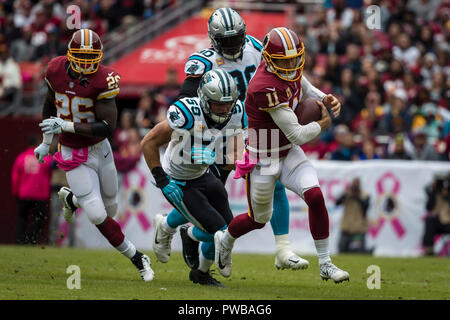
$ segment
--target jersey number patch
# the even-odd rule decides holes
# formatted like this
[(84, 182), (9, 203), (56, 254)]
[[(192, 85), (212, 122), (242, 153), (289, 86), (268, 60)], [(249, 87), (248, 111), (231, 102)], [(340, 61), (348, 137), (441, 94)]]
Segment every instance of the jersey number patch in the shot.
[(108, 89), (110, 90), (113, 89), (117, 89), (119, 87), (120, 75), (115, 75), (114, 77), (112, 76), (108, 76), (106, 79), (108, 85)]
[(65, 94), (55, 93), (55, 104), (58, 109), (58, 116), (63, 119), (73, 122), (75, 119), (86, 123), (95, 121), (94, 104), (93, 100), (89, 98), (84, 98), (75, 96), (71, 99)]

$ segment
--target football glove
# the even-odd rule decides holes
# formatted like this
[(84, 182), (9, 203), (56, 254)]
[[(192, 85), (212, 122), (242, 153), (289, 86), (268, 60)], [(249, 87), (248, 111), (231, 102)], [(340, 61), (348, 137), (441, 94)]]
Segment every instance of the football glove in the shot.
[(35, 156), (39, 163), (45, 163), (45, 162), (44, 158), (48, 155), (49, 151), (49, 145), (44, 143), (41, 143), (39, 146), (34, 149), (34, 152)]
[(192, 147), (191, 150), (191, 157), (195, 164), (204, 164), (211, 165), (215, 163), (215, 160), (216, 156), (214, 151), (209, 148), (205, 147)]
[(156, 186), (161, 189), (164, 195), (169, 201), (177, 203), (182, 201), (183, 196), (183, 192), (180, 186), (185, 186), (186, 183), (178, 181), (168, 176), (161, 167), (154, 167), (151, 171), (155, 179)]
[(63, 132), (70, 132), (74, 133), (74, 123), (69, 121), (64, 120), (60, 118), (56, 118), (52, 117), (53, 118), (46, 119), (42, 121), (39, 125), (42, 129), (43, 132), (47, 134), (60, 134)]

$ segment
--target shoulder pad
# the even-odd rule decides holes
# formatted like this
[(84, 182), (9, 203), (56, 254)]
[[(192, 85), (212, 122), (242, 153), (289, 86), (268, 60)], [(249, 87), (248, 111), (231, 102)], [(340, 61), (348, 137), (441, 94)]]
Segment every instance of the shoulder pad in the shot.
[(191, 112), (184, 102), (179, 100), (172, 104), (169, 108), (167, 112), (167, 120), (171, 128), (175, 130), (178, 129), (184, 129), (189, 130), (193, 127), (194, 123), (194, 118)]

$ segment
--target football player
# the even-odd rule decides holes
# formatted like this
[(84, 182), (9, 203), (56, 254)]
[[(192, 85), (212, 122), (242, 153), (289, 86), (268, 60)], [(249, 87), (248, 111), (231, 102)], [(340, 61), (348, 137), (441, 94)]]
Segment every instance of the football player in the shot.
[(103, 46), (100, 38), (93, 30), (81, 29), (74, 33), (68, 45), (67, 55), (54, 58), (49, 62), (45, 75), (48, 91), (42, 113), (43, 121), (39, 124), (43, 132), (43, 141), (34, 151), (40, 163), (49, 152), (49, 146), (55, 134), (59, 135), (59, 151), (53, 156), (59, 167), (66, 172), (66, 177), (70, 188), (63, 187), (58, 194), (64, 205), (64, 216), (69, 222), (74, 220), (74, 210), (81, 207), (92, 222), (113, 247), (130, 259), (137, 268), (144, 281), (151, 281), (154, 276), (149, 257), (136, 249), (134, 245), (124, 236), (118, 223), (112, 218), (116, 215), (118, 207), (118, 187), (117, 174), (110, 145), (108, 139), (114, 132), (117, 118), (117, 110), (114, 97), (119, 93), (119, 74), (114, 70), (101, 64)]
[[(262, 44), (255, 38), (246, 34), (246, 27), (243, 19), (237, 12), (229, 8), (221, 8), (214, 11), (208, 22), (208, 34), (213, 48), (208, 48), (195, 53), (190, 56), (185, 66), (186, 78), (182, 86), (179, 97), (195, 97), (201, 76), (209, 70), (222, 69), (228, 72), (235, 79), (239, 94), (239, 100), (244, 102), (248, 85), (262, 58)], [(279, 269), (303, 269), (308, 267), (309, 262), (295, 254), (291, 249), (288, 237), (289, 227), (289, 205), (285, 189), (281, 183), (277, 182), (274, 190), (273, 207), (274, 214), (270, 222), (275, 236), (276, 248), (275, 266)], [(171, 239), (178, 226), (182, 225), (187, 222), (175, 208), (166, 218), (159, 214), (155, 218), (155, 226), (162, 241), (153, 244), (155, 254), (160, 262), (167, 262), (169, 258)], [(198, 264), (198, 244), (193, 243), (187, 235), (192, 233), (192, 226), (188, 230), (184, 225), (180, 230), (183, 247), (183, 256), (188, 266), (194, 269)], [(333, 106), (340, 103), (334, 96), (325, 94), (310, 84), (304, 76), (302, 80), (304, 98), (316, 98), (323, 101), (328, 106)], [(232, 169), (228, 166), (215, 164), (211, 166), (212, 172), (225, 184), (228, 176)], [(195, 227), (193, 232), (200, 233)]]
[[(215, 252), (213, 235), (216, 231), (225, 229), (233, 217), (228, 201), (228, 196), (224, 184), (210, 171), (209, 166), (216, 162), (216, 157), (222, 157), (213, 150), (222, 150), (223, 144), (232, 139), (238, 141), (239, 133), (243, 130), (245, 114), (242, 102), (238, 100), (238, 91), (234, 80), (227, 72), (220, 69), (216, 69), (207, 72), (202, 76), (198, 92), (198, 97), (180, 99), (170, 106), (167, 113), (167, 119), (156, 126), (146, 135), (141, 143), (145, 159), (155, 179), (156, 186), (160, 188), (166, 198), (178, 211), (184, 219), (184, 223), (189, 221), (201, 232), (192, 234), (196, 242), (202, 241), (201, 248), (201, 253), (198, 266), (190, 269), (189, 278), (192, 282), (203, 285), (224, 286), (210, 275), (209, 270), (214, 261)], [(168, 238), (160, 237), (161, 228), (155, 228), (154, 235), (154, 244), (168, 246)], [(159, 147), (169, 142), (165, 151), (162, 166), (160, 160)], [(227, 163), (234, 164), (234, 159), (238, 157), (232, 149), (231, 156)], [(159, 257), (165, 262), (169, 260), (170, 250), (167, 255)], [(161, 226), (161, 217), (156, 219), (157, 225)]]
[[(303, 44), (292, 30), (282, 27), (271, 29), (263, 41), (263, 59), (250, 83), (247, 91), (246, 106), (249, 133), (245, 161), (237, 164), (237, 177), (246, 176), (249, 212), (235, 217), (229, 225), (227, 231), (218, 231), (215, 235), (215, 263), (220, 273), (227, 278), (231, 273), (231, 252), (235, 239), (253, 230), (261, 228), (271, 219), (273, 191), (277, 181), (303, 198), (308, 207), (310, 229), (318, 255), (320, 275), (325, 280), (332, 279), (337, 283), (349, 279), (349, 274), (335, 266), (331, 261), (329, 253), (329, 223), (327, 211), (315, 169), (305, 155), (300, 146), (316, 137), (331, 124), (331, 118), (324, 104), (320, 100), (316, 100), (321, 109), (321, 119), (302, 126), (298, 122), (294, 112), (302, 98), (303, 81), (301, 81), (303, 68), (305, 61), (305, 49)], [(268, 131), (276, 131), (280, 134), (272, 141), (267, 142)], [(335, 116), (339, 115), (341, 105), (335, 104), (331, 109)]]

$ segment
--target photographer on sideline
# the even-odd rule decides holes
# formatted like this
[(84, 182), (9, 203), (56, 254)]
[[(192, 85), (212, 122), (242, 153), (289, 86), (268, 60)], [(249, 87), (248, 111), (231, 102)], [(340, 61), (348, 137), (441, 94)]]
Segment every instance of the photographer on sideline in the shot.
[(348, 252), (355, 252), (364, 253), (366, 252), (365, 245), (365, 234), (368, 228), (366, 216), (370, 198), (367, 194), (363, 194), (360, 188), (360, 178), (354, 178), (350, 186), (348, 186), (344, 194), (336, 200), (336, 205), (344, 204), (343, 215), (341, 221), (341, 234), (339, 242), (339, 253)]
[(433, 255), (434, 253), (433, 247), (435, 235), (450, 233), (450, 173), (445, 177), (441, 177), (437, 176), (431, 185), (430, 185), (425, 188), (428, 198), (426, 205), (426, 209), (429, 213), (425, 220), (425, 231), (423, 239), (423, 246), (425, 251), (425, 255)]

